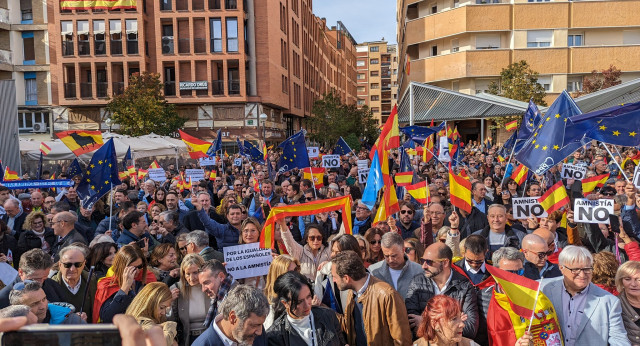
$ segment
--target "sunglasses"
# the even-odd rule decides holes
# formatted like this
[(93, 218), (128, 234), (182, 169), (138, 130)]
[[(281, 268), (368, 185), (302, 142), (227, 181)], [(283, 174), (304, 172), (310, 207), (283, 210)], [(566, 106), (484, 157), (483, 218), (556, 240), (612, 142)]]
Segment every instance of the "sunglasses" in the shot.
[(308, 239), (313, 242), (314, 241), (322, 241), (323, 239), (323, 237), (321, 236), (309, 236)]
[(143, 269), (144, 268), (144, 264), (140, 264), (142, 265), (136, 266), (134, 267), (137, 268), (139, 270)]
[(179, 248), (180, 251), (182, 252), (187, 250), (187, 245), (184, 246)]
[(524, 274), (524, 269), (521, 269), (517, 270), (507, 270), (508, 272), (521, 276)]
[(553, 254), (553, 251), (541, 252), (536, 252), (530, 251), (533, 253), (537, 255), (539, 259), (544, 259), (544, 258), (549, 256)]
[(62, 263), (63, 266), (68, 269), (72, 267), (73, 266), (77, 268), (79, 268), (84, 264), (84, 260), (83, 262), (76, 262)]
[(435, 263), (439, 263), (443, 261), (442, 259), (435, 260), (427, 259), (420, 258), (419, 261), (420, 264), (423, 265), (426, 263), (429, 266), (434, 266)]
[(402, 215), (407, 214), (413, 214), (414, 212), (410, 210), (401, 210), (400, 212)]
[(404, 250), (405, 254), (409, 254), (412, 252), (410, 251), (414, 251), (416, 249), (412, 247), (405, 247)]
[(371, 240), (370, 243), (371, 245), (380, 244), (381, 244), (381, 240)]
[(466, 262), (470, 264), (473, 264), (480, 265), (484, 263), (484, 260), (474, 260), (466, 259), (465, 257)]
[(616, 195), (616, 193), (614, 192), (608, 192), (601, 194), (604, 196), (611, 197)]

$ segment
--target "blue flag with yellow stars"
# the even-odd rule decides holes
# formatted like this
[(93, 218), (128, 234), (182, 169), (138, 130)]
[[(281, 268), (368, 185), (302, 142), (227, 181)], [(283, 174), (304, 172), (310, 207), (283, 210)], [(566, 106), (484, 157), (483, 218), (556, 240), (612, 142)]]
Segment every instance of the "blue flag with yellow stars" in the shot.
[(442, 130), (445, 125), (444, 121), (437, 126), (432, 127), (424, 126), (418, 126), (416, 125), (399, 128), (400, 131), (410, 138), (415, 142), (422, 146), (427, 137)]
[(77, 175), (78, 175), (82, 176), (83, 172), (79, 162), (77, 158), (71, 163), (67, 171), (67, 175), (70, 179)]
[(215, 154), (222, 151), (222, 141), (221, 130), (220, 128), (217, 132), (215, 141), (212, 144), (209, 148), (206, 153), (209, 157), (213, 157), (217, 155)]
[(593, 112), (584, 114), (571, 118), (567, 126), (567, 135), (577, 134), (581, 132), (588, 138), (597, 140), (609, 144), (627, 146), (640, 146), (640, 102), (616, 106)]
[(350, 147), (342, 137), (341, 136), (337, 143), (335, 148), (333, 150), (333, 154), (336, 155), (341, 155), (341, 156), (349, 154), (352, 150)]
[(580, 141), (584, 133), (577, 135), (565, 137), (565, 129), (568, 119), (575, 115), (582, 113), (573, 100), (565, 90), (558, 97), (550, 107), (529, 139), (516, 156), (516, 159), (527, 167), (533, 172), (540, 175), (544, 173), (582, 146)]
[(83, 208), (88, 209), (92, 207), (100, 198), (111, 190), (113, 186), (121, 184), (118, 174), (118, 162), (113, 139), (110, 139), (94, 153), (89, 164), (85, 169), (83, 178), (77, 188), (77, 193), (80, 199)]
[(277, 168), (279, 173), (285, 172), (297, 168), (301, 169), (303, 168), (310, 167), (309, 159), (305, 141), (304, 131), (300, 131), (287, 139), (279, 145), (283, 152), (279, 159)]
[(124, 169), (124, 171), (127, 171), (128, 167), (128, 161), (133, 159), (132, 158), (131, 149), (129, 145), (127, 152), (126, 152), (122, 162), (122, 165)]
[(244, 141), (244, 145), (245, 155), (251, 162), (254, 162), (260, 164), (265, 164), (264, 158), (264, 154), (255, 146), (251, 143), (247, 141)]
[(533, 101), (533, 99), (531, 99), (522, 121), (521, 125), (517, 133), (516, 139), (520, 141), (526, 141), (540, 124), (541, 119), (541, 114), (538, 108)]

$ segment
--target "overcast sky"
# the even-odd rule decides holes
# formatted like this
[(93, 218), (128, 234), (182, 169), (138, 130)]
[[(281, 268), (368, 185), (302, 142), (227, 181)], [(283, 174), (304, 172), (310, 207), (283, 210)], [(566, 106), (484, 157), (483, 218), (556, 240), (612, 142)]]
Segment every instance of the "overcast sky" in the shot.
[(390, 43), (396, 43), (396, 0), (315, 0), (313, 3), (313, 13), (319, 17), (325, 17), (327, 20), (327, 26), (331, 27), (336, 25), (337, 21), (341, 21), (346, 27), (358, 43), (381, 40), (383, 37)]

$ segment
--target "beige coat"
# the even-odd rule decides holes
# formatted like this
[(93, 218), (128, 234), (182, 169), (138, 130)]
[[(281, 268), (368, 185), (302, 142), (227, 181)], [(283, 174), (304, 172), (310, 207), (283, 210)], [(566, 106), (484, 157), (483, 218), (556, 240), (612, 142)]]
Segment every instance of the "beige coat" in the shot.
[(308, 245), (302, 246), (294, 240), (290, 231), (286, 230), (281, 232), (282, 238), (288, 253), (299, 260), (301, 265), (301, 273), (313, 281), (315, 280), (318, 266), (322, 263), (330, 260), (330, 247), (323, 247), (319, 250), (317, 255), (315, 257)]

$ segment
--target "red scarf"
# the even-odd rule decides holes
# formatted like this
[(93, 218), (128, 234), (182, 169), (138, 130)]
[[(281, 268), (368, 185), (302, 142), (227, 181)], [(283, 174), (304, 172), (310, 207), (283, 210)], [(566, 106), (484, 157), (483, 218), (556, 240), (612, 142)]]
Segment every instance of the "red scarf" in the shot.
[[(99, 322), (99, 316), (100, 310), (105, 301), (115, 294), (120, 288), (116, 281), (115, 277), (113, 275), (112, 267), (110, 267), (106, 277), (103, 278), (98, 281), (97, 286), (96, 296), (94, 302), (92, 320), (95, 324)], [(146, 283), (155, 282), (157, 281), (155, 276), (151, 270), (147, 270)], [(134, 280), (141, 281), (142, 277), (142, 271), (140, 271)]]

